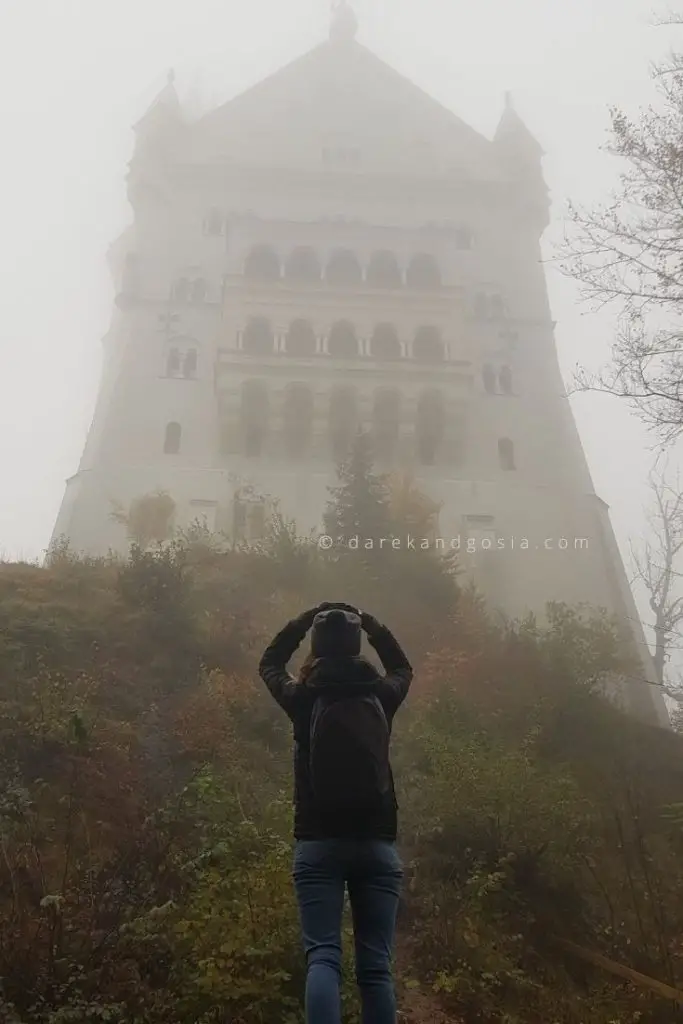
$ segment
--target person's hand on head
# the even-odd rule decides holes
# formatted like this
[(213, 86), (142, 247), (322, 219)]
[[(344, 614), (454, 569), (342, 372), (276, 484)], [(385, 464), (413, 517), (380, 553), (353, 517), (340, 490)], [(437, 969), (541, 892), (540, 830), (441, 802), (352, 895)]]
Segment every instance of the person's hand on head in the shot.
[(336, 605), (340, 609), (356, 615), (360, 617), (361, 615), (360, 609), (347, 603), (340, 602)]
[(337, 609), (343, 610), (359, 616), (360, 617), (361, 613), (359, 609), (356, 607), (344, 602), (324, 602), (317, 606), (317, 612), (320, 612), (328, 610)]
[(365, 612), (360, 612), (361, 624), (362, 627), (366, 633), (375, 633), (380, 627), (379, 621), (369, 613)]

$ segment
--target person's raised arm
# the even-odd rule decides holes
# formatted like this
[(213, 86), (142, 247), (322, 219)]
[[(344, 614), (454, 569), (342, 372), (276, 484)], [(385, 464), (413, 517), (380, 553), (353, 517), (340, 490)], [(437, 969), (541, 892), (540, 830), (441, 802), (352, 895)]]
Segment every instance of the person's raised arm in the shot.
[(289, 621), (276, 635), (263, 653), (259, 665), (259, 674), (273, 697), (289, 715), (293, 707), (301, 688), (287, 669), (287, 664), (305, 637), (319, 609), (316, 607), (305, 612), (296, 618)]
[(413, 669), (401, 647), (389, 629), (372, 616), (363, 612), (361, 616), (361, 621), (369, 641), (379, 657), (386, 674), (381, 683), (381, 687), (386, 699), (393, 707), (394, 712), (402, 704), (408, 693), (413, 677)]

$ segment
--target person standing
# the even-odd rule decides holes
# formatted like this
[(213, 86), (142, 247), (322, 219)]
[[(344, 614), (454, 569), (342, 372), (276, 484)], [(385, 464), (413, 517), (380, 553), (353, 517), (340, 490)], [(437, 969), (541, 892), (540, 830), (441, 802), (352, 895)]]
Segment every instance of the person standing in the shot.
[[(397, 804), (388, 748), (394, 715), (408, 694), (414, 671), (390, 630), (367, 613), (344, 603), (325, 603), (300, 614), (281, 629), (264, 652), (258, 670), (270, 693), (292, 721), (294, 738), (294, 840), (293, 875), (307, 965), (305, 1001), (306, 1024), (341, 1024), (342, 921), (345, 890), (347, 886), (353, 921), (357, 983), (360, 991), (363, 1024), (396, 1024), (396, 1002), (391, 962), (403, 867), (397, 848)], [(290, 674), (286, 665), (311, 629), (311, 648), (297, 679)], [(380, 672), (360, 653), (363, 630), (379, 657), (385, 672)]]

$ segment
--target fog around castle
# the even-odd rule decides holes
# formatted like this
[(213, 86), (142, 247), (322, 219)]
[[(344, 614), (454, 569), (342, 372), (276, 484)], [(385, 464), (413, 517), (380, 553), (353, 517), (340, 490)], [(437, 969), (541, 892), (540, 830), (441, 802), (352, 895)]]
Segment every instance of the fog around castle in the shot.
[[(8, 2), (0, 15), (0, 102), (5, 154), (0, 186), (2, 287), (0, 403), (0, 464), (3, 470), (0, 546), (6, 558), (39, 558), (47, 546), (68, 477), (76, 471), (95, 402), (101, 366), (100, 340), (109, 326), (114, 294), (105, 259), (108, 247), (130, 221), (125, 176), (133, 145), (132, 127), (162, 87), (172, 66), (180, 99), (198, 113), (212, 109), (312, 47), (327, 36), (329, 11), (324, 0), (293, 0), (287, 5), (257, 0), (248, 6), (221, 0), (200, 0), (189, 6), (175, 2), (121, 0), (115, 5), (79, 0), (58, 4)], [(607, 138), (609, 105), (617, 104), (634, 113), (653, 98), (649, 63), (678, 42), (679, 29), (653, 26), (653, 4), (640, 0), (578, 0), (570, 6), (524, 0), (514, 5), (498, 0), (469, 4), (432, 0), (357, 0), (361, 42), (488, 138), (500, 118), (506, 90), (512, 92), (515, 106), (546, 152), (544, 167), (553, 202), (553, 222), (543, 242), (548, 259), (561, 236), (565, 200), (591, 203), (606, 197), (618, 174), (617, 162), (599, 150)], [(628, 539), (644, 529), (642, 512), (654, 441), (623, 404), (592, 393), (571, 401), (598, 493), (609, 505), (622, 552), (628, 560)], [(615, 319), (610, 309), (592, 313), (578, 300), (578, 288), (550, 268), (548, 278), (562, 368), (568, 378), (577, 362), (596, 369), (607, 359)]]

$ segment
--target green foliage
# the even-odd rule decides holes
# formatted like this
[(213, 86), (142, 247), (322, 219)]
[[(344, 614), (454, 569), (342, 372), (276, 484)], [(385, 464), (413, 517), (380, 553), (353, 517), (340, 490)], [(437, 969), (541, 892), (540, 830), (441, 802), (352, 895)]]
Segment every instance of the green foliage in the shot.
[(368, 434), (359, 432), (353, 444), (347, 461), (340, 464), (338, 469), (339, 485), (331, 489), (331, 497), (324, 519), (325, 530), (330, 536), (348, 541), (357, 536), (364, 540), (369, 539), (379, 542), (380, 538), (389, 538), (392, 534), (392, 525), (389, 507), (389, 494), (386, 482), (372, 471), (373, 465), (371, 441)]
[[(457, 575), (454, 553), (444, 554), (419, 543), (424, 538), (413, 529), (417, 522), (425, 522), (424, 507), (431, 508), (433, 504), (414, 487), (410, 494), (410, 502), (398, 501), (392, 481), (373, 472), (371, 439), (361, 431), (354, 442), (348, 461), (339, 467), (340, 485), (332, 488), (325, 518), (325, 531), (335, 544), (320, 561), (322, 572), (319, 580), (326, 585), (325, 599), (333, 592), (336, 598), (366, 607), (402, 630), (402, 637), (410, 649), (422, 653), (448, 635), (458, 596)], [(416, 517), (416, 508), (423, 514)]]

